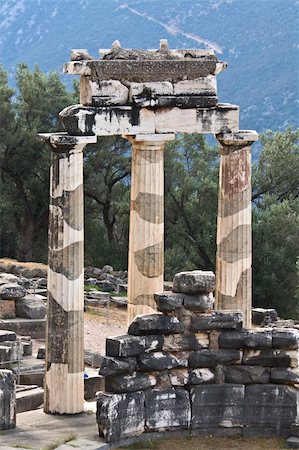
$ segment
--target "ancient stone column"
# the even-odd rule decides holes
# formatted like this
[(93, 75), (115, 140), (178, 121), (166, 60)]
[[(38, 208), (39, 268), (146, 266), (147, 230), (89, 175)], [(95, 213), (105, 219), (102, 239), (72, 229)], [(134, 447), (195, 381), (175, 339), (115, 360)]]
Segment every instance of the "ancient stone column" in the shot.
[(125, 136), (132, 144), (132, 168), (130, 220), (129, 248), (128, 265), (128, 324), (132, 321), (137, 314), (149, 314), (156, 311), (153, 293), (163, 290), (164, 264), (164, 145), (167, 141), (175, 139), (173, 134), (167, 135), (149, 135)]
[(255, 131), (240, 131), (235, 133), (224, 133), (216, 136), (221, 145), (220, 156), (219, 191), (218, 204), (217, 237), (216, 272), (216, 308), (226, 310), (241, 310), (244, 314), (244, 327), (251, 327), (252, 286), (251, 267), (252, 263), (251, 190), (251, 144), (259, 138)]
[(71, 414), (83, 412), (84, 394), (84, 380), (83, 376), (84, 364), (83, 330), (84, 284), (83, 247), (84, 243), (83, 228), (83, 147), (90, 142), (96, 142), (96, 137), (74, 137), (66, 135), (52, 134), (41, 136), (51, 144), (50, 198), (48, 254), (48, 296), (47, 319), (45, 392), (44, 409), (46, 413)]

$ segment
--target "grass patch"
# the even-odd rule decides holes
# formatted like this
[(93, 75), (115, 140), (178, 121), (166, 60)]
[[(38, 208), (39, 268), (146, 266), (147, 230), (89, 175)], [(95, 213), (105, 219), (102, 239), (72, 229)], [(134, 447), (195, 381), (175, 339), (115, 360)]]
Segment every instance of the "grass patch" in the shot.
[(25, 444), (16, 444), (11, 446), (14, 448), (29, 449), (29, 450), (33, 449), (33, 447), (29, 445)]
[(64, 444), (68, 443), (68, 442), (73, 440), (77, 438), (77, 434), (75, 433), (69, 433), (64, 439), (58, 440), (54, 442), (48, 446), (40, 450), (54, 450), (61, 445)]
[(153, 440), (146, 440), (148, 441), (143, 441), (133, 444), (130, 445), (124, 448), (127, 450), (137, 450), (141, 449), (148, 450), (156, 450), (160, 449), (163, 442), (162, 440), (157, 440), (151, 441)]
[(84, 291), (88, 292), (93, 291), (103, 291), (98, 285), (84, 284)]

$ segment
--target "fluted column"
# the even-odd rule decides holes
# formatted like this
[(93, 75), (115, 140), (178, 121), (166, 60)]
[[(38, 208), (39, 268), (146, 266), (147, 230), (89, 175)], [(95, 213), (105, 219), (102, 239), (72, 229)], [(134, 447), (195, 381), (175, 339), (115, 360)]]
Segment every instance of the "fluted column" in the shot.
[(83, 411), (84, 397), (84, 348), (83, 321), (84, 299), (84, 274), (83, 247), (84, 243), (83, 226), (84, 221), (83, 210), (83, 149), (87, 143), (96, 141), (95, 137), (74, 137), (66, 135), (52, 134), (43, 136), (51, 144), (50, 198), (48, 249), (48, 294), (46, 348), (46, 365), (44, 409), (46, 413), (61, 414), (75, 414)]
[(168, 141), (174, 139), (174, 135), (138, 135), (136, 136), (123, 136), (132, 142), (132, 157), (130, 223), (128, 269), (128, 323), (131, 323), (135, 316), (139, 314), (149, 314), (156, 311), (153, 293), (163, 290), (164, 263), (164, 145)]
[(221, 145), (220, 156), (219, 191), (218, 204), (217, 235), (216, 276), (216, 308), (226, 310), (241, 310), (244, 314), (244, 326), (251, 327), (252, 287), (252, 277), (251, 273), (252, 257), (251, 194), (251, 144), (259, 138), (255, 131), (240, 131), (235, 133), (224, 133), (216, 136)]

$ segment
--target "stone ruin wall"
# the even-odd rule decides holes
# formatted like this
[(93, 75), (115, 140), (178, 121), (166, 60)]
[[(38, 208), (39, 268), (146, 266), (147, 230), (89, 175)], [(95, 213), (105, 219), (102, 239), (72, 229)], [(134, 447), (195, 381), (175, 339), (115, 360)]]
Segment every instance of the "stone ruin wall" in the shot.
[(262, 328), (244, 329), (242, 325), (243, 315), (238, 311), (213, 311), (215, 278), (212, 272), (195, 271), (177, 274), (174, 279), (173, 290), (155, 294), (158, 314), (138, 316), (129, 327), (128, 335), (108, 338), (106, 342), (106, 352), (99, 373), (105, 377), (106, 391), (99, 394), (97, 402), (97, 420), (100, 434), (106, 441), (111, 442), (146, 433), (181, 430), (190, 435), (261, 436), (290, 436), (298, 426), (298, 384), (299, 380), (298, 359), (299, 330), (289, 328)]

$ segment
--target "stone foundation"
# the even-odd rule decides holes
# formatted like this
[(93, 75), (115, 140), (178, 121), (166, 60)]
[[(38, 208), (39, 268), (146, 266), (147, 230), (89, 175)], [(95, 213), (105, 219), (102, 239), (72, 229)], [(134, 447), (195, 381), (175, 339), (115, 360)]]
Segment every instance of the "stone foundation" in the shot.
[(266, 328), (244, 329), (242, 312), (236, 311), (220, 311), (212, 310), (214, 300), (212, 293), (215, 287), (215, 276), (210, 272), (193, 271), (176, 275), (174, 282), (175, 292), (168, 291), (154, 295), (159, 314), (139, 316), (132, 322), (126, 336), (107, 338), (106, 351), (99, 373), (106, 377), (106, 393), (100, 393), (98, 398), (97, 419), (100, 435), (110, 442), (147, 433), (176, 430), (189, 430), (190, 435), (201, 435), (290, 436), (292, 426), (298, 425), (297, 409), (299, 404), (298, 393), (299, 374), (298, 361), (299, 330), (290, 328)]

